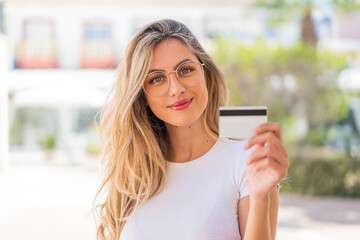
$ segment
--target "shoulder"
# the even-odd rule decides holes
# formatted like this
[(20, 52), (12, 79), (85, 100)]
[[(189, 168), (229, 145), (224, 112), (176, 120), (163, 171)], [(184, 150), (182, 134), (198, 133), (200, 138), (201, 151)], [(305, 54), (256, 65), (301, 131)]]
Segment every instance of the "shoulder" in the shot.
[(218, 143), (219, 141), (219, 147), (224, 153), (228, 154), (233, 157), (238, 159), (239, 158), (243, 158), (248, 156), (249, 150), (244, 150), (243, 147), (243, 145), (247, 142), (243, 140), (234, 140), (226, 138), (219, 138)]

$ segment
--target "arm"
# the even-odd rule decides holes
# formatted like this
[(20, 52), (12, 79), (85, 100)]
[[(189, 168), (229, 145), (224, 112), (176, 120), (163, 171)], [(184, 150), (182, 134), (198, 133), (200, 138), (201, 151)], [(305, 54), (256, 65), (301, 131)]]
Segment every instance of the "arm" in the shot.
[(267, 123), (259, 126), (255, 131), (256, 135), (245, 144), (243, 148), (248, 149), (253, 146), (254, 147), (246, 162), (247, 166), (246, 172), (251, 195), (244, 198), (239, 201), (239, 222), (240, 232), (244, 240), (275, 240), (276, 232), (278, 210), (279, 198), (278, 188), (276, 186), (287, 174), (287, 170), (289, 166), (288, 153), (283, 145), (281, 135), (281, 128), (279, 124)]
[[(249, 195), (239, 200), (238, 206), (239, 224), (240, 234), (242, 237), (242, 239), (276, 239), (277, 219), (278, 215), (279, 199), (279, 192), (277, 187), (271, 193), (269, 197), (266, 201), (259, 201), (253, 200)], [(245, 234), (245, 228), (246, 230), (246, 237)]]

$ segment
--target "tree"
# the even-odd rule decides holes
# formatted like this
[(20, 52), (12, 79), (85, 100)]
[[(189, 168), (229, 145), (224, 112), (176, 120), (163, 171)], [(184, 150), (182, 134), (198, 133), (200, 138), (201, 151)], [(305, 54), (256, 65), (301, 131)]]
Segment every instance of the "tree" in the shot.
[(212, 55), (223, 71), (230, 89), (230, 105), (244, 106), (267, 105), (269, 110), (269, 121), (279, 122), (283, 125), (301, 115), (306, 119), (310, 131), (314, 131), (319, 125), (335, 123), (347, 117), (347, 112), (343, 110), (343, 106), (346, 102), (337, 84), (338, 73), (347, 66), (345, 55), (339, 55), (323, 50), (317, 50), (311, 46), (300, 42), (290, 48), (276, 47), (271, 47), (261, 40), (257, 41), (253, 46), (245, 46), (234, 40), (218, 39), (217, 50)]
[(308, 44), (315, 47), (318, 40), (315, 29), (315, 25), (312, 16), (312, 12), (315, 6), (320, 3), (332, 5), (338, 12), (348, 12), (358, 10), (360, 9), (360, 0), (257, 0), (253, 5), (254, 8), (266, 9), (270, 15), (270, 19), (272, 23), (277, 23), (285, 21), (288, 21), (296, 16), (301, 16), (301, 39), (303, 43)]

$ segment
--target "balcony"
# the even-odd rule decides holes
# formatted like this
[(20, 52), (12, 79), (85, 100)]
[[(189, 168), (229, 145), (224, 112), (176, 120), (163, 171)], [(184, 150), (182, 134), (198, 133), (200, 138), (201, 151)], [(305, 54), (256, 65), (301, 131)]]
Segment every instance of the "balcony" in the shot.
[(56, 42), (53, 40), (30, 40), (24, 39), (19, 43), (17, 50), (17, 58), (16, 68), (26, 69), (47, 68), (58, 68), (57, 49)]
[(109, 69), (115, 67), (115, 52), (113, 44), (111, 39), (104, 39), (100, 40), (96, 39), (90, 40), (84, 40), (81, 47), (82, 54), (81, 67), (86, 69), (88, 68)]

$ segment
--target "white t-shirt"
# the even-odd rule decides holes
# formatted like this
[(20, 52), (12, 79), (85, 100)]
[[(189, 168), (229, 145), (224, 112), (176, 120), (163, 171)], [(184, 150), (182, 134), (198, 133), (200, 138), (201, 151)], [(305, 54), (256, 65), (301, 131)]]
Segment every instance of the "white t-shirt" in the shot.
[(158, 195), (146, 201), (126, 223), (119, 240), (236, 240), (241, 239), (239, 230), (238, 217), (238, 203), (239, 199), (249, 195), (246, 172), (246, 160), (251, 151), (241, 149), (245, 141), (236, 141), (220, 138), (209, 151), (199, 158), (185, 163), (177, 163), (169, 162), (167, 169), (167, 183), (165, 189)]

